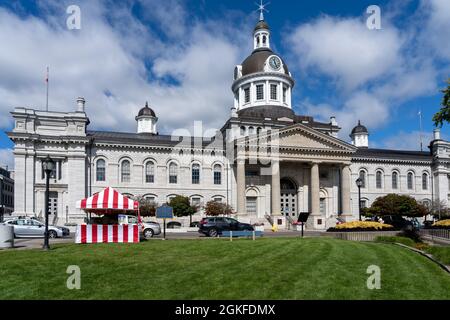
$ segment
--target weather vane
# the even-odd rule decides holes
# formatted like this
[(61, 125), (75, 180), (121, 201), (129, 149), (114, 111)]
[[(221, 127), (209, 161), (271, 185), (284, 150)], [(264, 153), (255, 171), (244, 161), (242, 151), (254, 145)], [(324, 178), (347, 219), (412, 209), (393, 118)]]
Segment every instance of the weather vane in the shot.
[(263, 1), (264, 0), (260, 0), (260, 3), (255, 3), (258, 7), (259, 8), (255, 11), (260, 11), (260, 21), (263, 21), (264, 19), (264, 11), (269, 12), (266, 8), (270, 3), (270, 2), (264, 4)]

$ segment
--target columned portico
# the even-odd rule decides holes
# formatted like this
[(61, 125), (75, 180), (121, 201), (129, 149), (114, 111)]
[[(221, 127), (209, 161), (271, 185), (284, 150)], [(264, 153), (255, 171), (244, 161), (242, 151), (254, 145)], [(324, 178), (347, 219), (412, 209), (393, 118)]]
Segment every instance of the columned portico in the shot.
[(345, 164), (345, 165), (341, 167), (341, 197), (342, 215), (345, 216), (351, 216), (351, 203), (350, 205), (351, 199), (351, 191), (350, 193), (351, 187), (350, 183), (351, 177), (350, 166), (349, 164)]
[(238, 160), (237, 158), (237, 170), (236, 175), (237, 175), (236, 179), (237, 185), (237, 213), (240, 214), (245, 214), (246, 212), (246, 206), (245, 208), (246, 201), (245, 188), (246, 190), (245, 173), (245, 159), (243, 159), (239, 158)]
[(311, 203), (311, 215), (320, 215), (320, 184), (319, 167), (319, 163), (315, 162), (313, 162), (311, 168), (311, 181), (310, 185)]
[(272, 199), (272, 215), (276, 216), (280, 216), (281, 214), (281, 204), (280, 199), (281, 195), (280, 184), (280, 164), (278, 160), (274, 160), (271, 165), (272, 171), (271, 195)]

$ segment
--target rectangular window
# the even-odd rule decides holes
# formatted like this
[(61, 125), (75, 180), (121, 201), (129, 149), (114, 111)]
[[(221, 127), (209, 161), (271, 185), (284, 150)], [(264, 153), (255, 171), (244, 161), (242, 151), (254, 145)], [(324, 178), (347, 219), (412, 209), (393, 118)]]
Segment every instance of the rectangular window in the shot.
[(145, 168), (146, 173), (145, 178), (146, 176), (146, 183), (154, 183), (154, 164), (151, 162), (150, 162), (146, 164), (146, 170)]
[(256, 215), (257, 213), (257, 198), (255, 197), (247, 197), (246, 200), (246, 206), (247, 214), (251, 214)]
[(221, 173), (220, 171), (216, 171), (215, 173), (214, 171), (214, 184), (216, 185), (220, 185), (222, 184), (221, 177)]
[(256, 99), (259, 100), (264, 100), (264, 85), (260, 84), (262, 85), (257, 85), (256, 88)]
[(270, 90), (271, 100), (277, 100), (278, 96), (277, 98), (277, 85), (275, 84), (271, 84), (270, 86)]
[(199, 184), (200, 182), (200, 168), (196, 166), (193, 166), (192, 171), (192, 184)]
[(283, 103), (287, 103), (287, 88), (285, 87), (283, 87)]
[(250, 88), (248, 87), (244, 89), (244, 99), (245, 103), (249, 103), (250, 101)]

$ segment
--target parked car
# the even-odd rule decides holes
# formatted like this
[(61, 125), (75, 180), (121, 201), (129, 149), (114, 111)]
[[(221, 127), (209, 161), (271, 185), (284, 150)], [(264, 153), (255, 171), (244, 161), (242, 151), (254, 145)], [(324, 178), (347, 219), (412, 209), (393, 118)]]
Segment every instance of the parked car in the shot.
[[(142, 234), (145, 239), (149, 239), (153, 237), (154, 235), (158, 235), (161, 234), (161, 228), (159, 223), (155, 222), (142, 222), (143, 228)], [(138, 224), (138, 219), (136, 216), (130, 215), (118, 215), (118, 223), (121, 224)]]
[[(35, 219), (25, 218), (27, 219), (17, 219), (9, 220), (4, 223), (6, 225), (12, 225), (14, 228), (14, 237), (44, 237), (45, 229), (45, 225), (41, 222)], [(49, 225), (48, 230), (49, 238), (55, 238), (68, 236), (70, 234), (70, 230), (68, 228)]]
[(193, 228), (199, 227), (200, 225), (200, 221), (192, 221), (194, 222), (190, 223), (190, 227)]
[(200, 222), (199, 232), (210, 237), (215, 237), (218, 235), (222, 234), (223, 231), (253, 231), (254, 229), (252, 225), (246, 223), (242, 223), (234, 219), (226, 217), (206, 217), (208, 218), (203, 218)]
[(183, 227), (181, 226), (183, 225), (179, 222), (175, 221), (171, 221), (169, 222), (168, 222), (166, 226), (167, 226), (168, 229), (175, 229)]
[(401, 216), (395, 215), (383, 215), (385, 216), (377, 217), (376, 221), (380, 221), (380, 219), (386, 224), (392, 225), (396, 230), (402, 230), (406, 229), (407, 230), (411, 230), (415, 228), (413, 222), (410, 221), (406, 219)]
[(423, 222), (423, 228), (426, 229), (431, 228), (434, 223), (435, 222), (431, 220), (427, 220)]

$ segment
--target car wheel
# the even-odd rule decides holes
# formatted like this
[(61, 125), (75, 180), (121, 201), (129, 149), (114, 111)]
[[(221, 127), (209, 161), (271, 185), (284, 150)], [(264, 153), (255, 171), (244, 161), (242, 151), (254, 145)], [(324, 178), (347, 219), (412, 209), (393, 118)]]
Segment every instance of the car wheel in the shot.
[(211, 237), (217, 237), (218, 233), (216, 229), (213, 228), (208, 231), (208, 236)]
[(145, 229), (143, 233), (145, 239), (149, 239), (153, 237), (154, 235), (154, 231), (152, 229), (148, 228), (149, 229)]
[(57, 238), (57, 233), (53, 230), (49, 230), (48, 233), (49, 238)]

